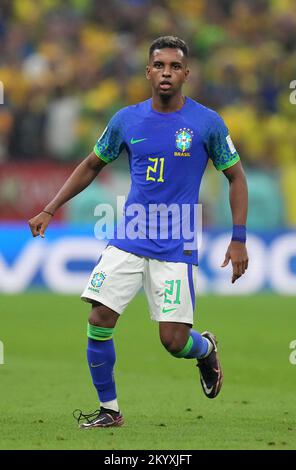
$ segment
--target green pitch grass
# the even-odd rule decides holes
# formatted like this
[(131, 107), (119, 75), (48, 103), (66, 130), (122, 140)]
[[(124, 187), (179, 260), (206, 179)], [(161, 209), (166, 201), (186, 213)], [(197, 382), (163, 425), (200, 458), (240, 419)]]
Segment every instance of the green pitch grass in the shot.
[(79, 408), (89, 413), (97, 407), (96, 393), (92, 386), (85, 357), (86, 325), (89, 306), (81, 302), (79, 298), (46, 294), (27, 294), (15, 296), (2, 296), (0, 302), (0, 340), (4, 343), (5, 364), (0, 366), (0, 449), (171, 449), (296, 449), (296, 366), (289, 363), (290, 343), (296, 336), (296, 299), (270, 295), (234, 298), (204, 297), (198, 299), (197, 312), (198, 328), (214, 330), (219, 340), (220, 353), (225, 375), (223, 388), (217, 399), (209, 400), (202, 393), (194, 360), (174, 359), (161, 346), (158, 337), (157, 324), (150, 321), (144, 296), (139, 295), (128, 308), (119, 323), (115, 333), (117, 355), (116, 376), (119, 401), (126, 423), (122, 428), (79, 430), (72, 416), (72, 410)]

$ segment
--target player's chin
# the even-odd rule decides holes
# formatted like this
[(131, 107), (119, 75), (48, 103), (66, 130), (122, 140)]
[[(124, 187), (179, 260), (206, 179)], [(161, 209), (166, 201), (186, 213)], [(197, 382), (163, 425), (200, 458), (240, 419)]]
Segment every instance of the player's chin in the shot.
[(161, 98), (167, 97), (170, 97), (174, 95), (174, 90), (171, 88), (167, 89), (160, 89), (159, 88), (158, 93)]

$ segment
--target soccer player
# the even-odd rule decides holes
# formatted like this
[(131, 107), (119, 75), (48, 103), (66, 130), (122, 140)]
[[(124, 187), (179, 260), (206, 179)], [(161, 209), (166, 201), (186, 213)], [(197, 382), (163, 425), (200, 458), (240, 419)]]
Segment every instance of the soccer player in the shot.
[[(124, 148), (130, 161), (131, 187), (125, 207), (125, 215), (113, 238), (103, 252), (82, 295), (82, 299), (92, 304), (87, 331), (88, 340), (87, 355), (91, 376), (99, 398), (100, 408), (90, 415), (79, 413), (78, 422), (84, 417), (84, 422), (79, 426), (86, 429), (97, 427), (120, 426), (124, 421), (118, 404), (113, 371), (116, 357), (113, 339), (113, 332), (118, 319), (142, 285), (147, 296), (151, 318), (159, 323), (160, 339), (167, 351), (175, 357), (195, 360), (199, 370), (201, 386), (207, 398), (216, 398), (221, 388), (223, 375), (217, 352), (217, 341), (213, 333), (208, 331), (200, 333), (192, 328), (195, 299), (198, 258), (194, 219), (201, 180), (210, 157), (217, 170), (223, 171), (230, 184), (230, 203), (233, 220), (233, 233), (222, 267), (231, 261), (233, 269), (232, 284), (244, 274), (248, 266), (248, 257), (246, 248), (247, 186), (239, 156), (231, 140), (228, 130), (220, 116), (214, 111), (189, 98), (182, 95), (182, 87), (188, 76), (188, 48), (183, 40), (168, 35), (155, 40), (150, 47), (146, 76), (152, 86), (152, 98), (120, 110), (112, 118), (90, 154), (80, 163), (54, 198), (40, 214), (31, 219), (29, 223), (33, 236), (42, 236), (57, 209), (88, 186), (104, 166), (118, 158)], [(135, 209), (138, 215), (134, 224)]]

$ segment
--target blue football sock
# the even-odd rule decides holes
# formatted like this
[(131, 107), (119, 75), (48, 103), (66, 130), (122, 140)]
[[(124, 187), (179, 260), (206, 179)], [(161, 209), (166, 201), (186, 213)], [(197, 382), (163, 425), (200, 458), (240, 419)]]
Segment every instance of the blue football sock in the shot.
[(173, 353), (173, 357), (191, 359), (194, 358), (200, 358), (206, 355), (208, 351), (209, 341), (201, 335), (201, 334), (194, 330), (190, 330), (190, 335), (188, 340), (184, 347), (181, 351), (177, 353)]
[(92, 377), (93, 383), (97, 391), (100, 402), (107, 402), (116, 399), (116, 388), (113, 374), (113, 370), (116, 359), (115, 349), (112, 337), (113, 329), (97, 327), (89, 324), (88, 327), (88, 338), (87, 357), (91, 375)]

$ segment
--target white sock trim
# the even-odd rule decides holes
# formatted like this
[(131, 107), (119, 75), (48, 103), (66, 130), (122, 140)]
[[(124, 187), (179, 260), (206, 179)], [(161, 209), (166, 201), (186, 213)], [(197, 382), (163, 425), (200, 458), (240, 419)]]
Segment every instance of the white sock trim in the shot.
[(107, 402), (101, 402), (101, 406), (108, 409), (118, 412), (119, 411), (119, 407), (118, 404), (117, 399), (112, 400)]
[(208, 348), (206, 354), (201, 357), (198, 357), (198, 359), (203, 359), (205, 358), (213, 351), (214, 347), (212, 343), (208, 338), (203, 338), (207, 341), (208, 344)]

